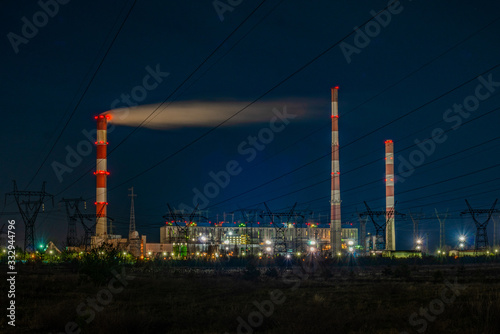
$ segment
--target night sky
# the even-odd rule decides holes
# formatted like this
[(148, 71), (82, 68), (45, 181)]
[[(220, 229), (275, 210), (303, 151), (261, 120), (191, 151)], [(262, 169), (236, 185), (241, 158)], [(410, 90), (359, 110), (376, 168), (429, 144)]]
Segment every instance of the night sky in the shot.
[[(138, 195), (135, 206), (138, 231), (157, 243), (167, 204), (193, 206), (194, 188), (202, 191), (213, 178), (209, 175), (226, 169), (229, 161), (236, 161), (239, 172), (205, 204), (210, 220), (239, 208), (256, 207), (266, 201), (273, 210), (281, 211), (298, 202), (298, 207), (321, 215), (321, 226), (328, 227), (330, 184), (330, 87), (339, 85), (342, 222), (357, 225), (356, 211), (364, 211), (364, 200), (375, 210), (385, 209), (384, 158), (384, 139), (394, 139), (397, 211), (423, 212), (426, 218), (420, 222), (421, 234), (428, 233), (431, 251), (437, 246), (439, 227), (433, 211), (449, 212), (446, 237), (449, 245), (456, 246), (459, 233), (468, 232), (472, 243), (475, 230), (470, 217), (461, 217), (459, 212), (466, 209), (465, 198), (476, 208), (489, 208), (500, 193), (499, 163), (500, 51), (500, 2), (455, 1), (451, 2), (402, 1), (381, 16), (365, 39), (352, 31), (388, 5), (386, 1), (266, 1), (256, 10), (261, 1), (230, 1), (235, 5), (219, 16), (212, 1), (72, 1), (49, 8), (53, 17), (37, 13), (44, 9), (35, 1), (0, 1), (1, 53), (1, 176), (1, 195), (12, 190), (12, 180), (17, 180), (20, 189), (39, 190), (43, 181), (47, 181), (47, 192), (55, 195), (56, 206), (46, 203), (46, 212), (37, 219), (36, 238), (64, 243), (67, 227), (66, 212), (58, 200), (83, 196), (87, 201), (87, 212), (93, 212), (95, 197), (95, 148), (84, 134), (95, 129), (94, 116), (114, 108), (126, 107), (126, 102), (116, 102), (128, 95), (133, 105), (165, 104), (157, 110), (155, 120), (167, 120), (176, 107), (195, 103), (202, 113), (186, 114), (184, 125), (173, 127), (164, 126), (135, 128), (148, 114), (142, 108), (114, 113), (126, 117), (109, 132), (108, 161), (108, 215), (115, 219), (115, 232), (127, 236), (130, 205), (127, 189), (132, 186)], [(275, 122), (281, 130), (252, 156), (248, 137), (269, 134), (270, 121), (285, 108), (292, 116), (285, 123)], [(204, 124), (199, 118), (218, 119), (218, 106), (234, 106), (228, 117), (255, 100), (255, 104), (212, 132), (214, 123)], [(409, 249), (412, 243), (412, 221), (396, 219), (397, 249)], [(2, 224), (13, 218), (23, 225), (11, 198), (3, 208)], [(23, 37), (23, 26), (34, 21), (38, 22), (37, 32), (24, 27), (30, 38)], [(67, 164), (68, 150), (81, 153)], [(53, 167), (66, 165), (66, 172), (58, 176)], [(434, 135), (432, 144), (416, 146)], [(231, 34), (230, 38), (207, 60), (211, 53)], [(23, 232), (18, 230), (17, 242), (23, 244)], [(467, 105), (460, 111), (455, 105)], [(408, 169), (411, 160), (416, 169)], [(492, 225), (488, 232), (492, 242)]]

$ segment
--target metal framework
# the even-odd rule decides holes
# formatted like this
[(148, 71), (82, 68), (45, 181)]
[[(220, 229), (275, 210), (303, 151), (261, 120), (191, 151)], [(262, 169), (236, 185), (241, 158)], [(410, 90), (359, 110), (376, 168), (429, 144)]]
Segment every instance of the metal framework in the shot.
[[(304, 252), (306, 252), (306, 247), (303, 241), (304, 241), (304, 230), (302, 227), (303, 224), (312, 213), (312, 211), (308, 210), (300, 212), (295, 211), (294, 217), (296, 226), (295, 228), (295, 232), (294, 245), (295, 251)], [(299, 238), (299, 234), (300, 232), (300, 236)]]
[(194, 209), (189, 215), (188, 215), (178, 210), (174, 210), (168, 203), (167, 205), (168, 209), (168, 213), (162, 217), (168, 222), (173, 222), (177, 229), (177, 238), (176, 242), (187, 243), (189, 240), (189, 228), (193, 221), (193, 218), (197, 215), (202, 218), (206, 220), (206, 217), (202, 217), (198, 212), (198, 204)]
[(443, 218), (443, 216), (440, 217), (438, 212), (436, 208), (435, 210), (436, 216), (439, 222), (440, 226), (440, 241), (439, 246), (440, 250), (443, 250), (443, 246), (444, 248), (446, 246), (445, 237), (445, 223), (446, 219), (448, 216), (448, 208)]
[(78, 246), (77, 234), (76, 223), (77, 220), (76, 213), (80, 212), (79, 207), (80, 203), (85, 203), (84, 199), (82, 197), (69, 199), (62, 198), (59, 203), (64, 203), (68, 220), (68, 226), (66, 242), (68, 247), (73, 247)]
[(45, 197), (49, 197), (52, 201), (52, 205), (54, 204), (53, 195), (49, 194), (45, 191), (45, 182), (43, 182), (41, 191), (24, 191), (18, 190), (15, 179), (13, 182), (13, 191), (6, 194), (5, 197), (5, 203), (9, 195), (14, 197), (25, 225), (25, 234), (24, 251), (35, 252), (35, 233), (34, 228), (37, 217), (41, 209), (43, 210)]
[[(97, 218), (102, 217), (101, 212), (86, 214), (82, 213), (80, 209), (80, 203), (86, 203), (83, 198), (68, 199), (63, 198), (60, 202), (65, 203), (68, 220), (68, 225), (67, 246), (82, 246), (86, 251), (90, 249), (91, 245), (91, 237), (96, 235), (95, 230), (97, 223)], [(84, 236), (82, 241), (80, 244), (77, 239), (76, 228), (77, 221), (80, 222), (84, 231)], [(110, 225), (114, 221), (111, 217), (105, 217), (110, 221)], [(93, 221), (93, 224), (87, 225), (84, 221)]]
[[(272, 212), (269, 208), (266, 203), (264, 203), (266, 211), (260, 214), (261, 218), (267, 217), (271, 220), (270, 222), (275, 229), (276, 233), (275, 239), (273, 245), (274, 250), (274, 254), (278, 255), (280, 254), (282, 255), (287, 253), (287, 248), (286, 237), (285, 232), (288, 227), (288, 223), (290, 222), (290, 218), (297, 216), (297, 213), (293, 213), (297, 204), (297, 203), (294, 204), (289, 212)], [(279, 219), (279, 223), (275, 222), (277, 217)], [(284, 218), (286, 218), (286, 223), (282, 223)]]
[[(245, 229), (245, 235), (248, 236), (248, 245), (250, 245), (250, 251), (252, 255), (254, 252), (254, 238), (253, 227), (256, 222), (257, 217), (258, 217), (261, 210), (257, 209), (239, 209), (231, 213), (233, 216), (235, 212), (240, 212), (244, 220)], [(248, 247), (246, 247), (245, 251), (247, 252), (249, 251)]]
[(419, 250), (418, 240), (422, 237), (420, 237), (419, 227), (419, 223), (421, 219), (424, 219), (424, 215), (422, 212), (418, 213), (413, 213), (409, 210), (409, 214), (411, 221), (412, 219), (413, 227), (413, 249), (415, 250)]
[[(497, 198), (490, 209), (473, 209), (467, 200), (465, 200), (468, 209), (460, 213), (463, 215), (470, 214), (476, 226), (475, 251), (483, 250), (489, 247), (487, 232), (487, 226), (491, 218), (493, 213), (500, 212), (499, 210), (495, 209), (496, 204), (498, 200)], [(482, 214), (487, 214), (487, 219), (483, 222), (478, 222), (477, 216)]]
[[(384, 210), (377, 211), (371, 210), (367, 203), (364, 200), (364, 204), (367, 210), (364, 212), (360, 213), (360, 217), (368, 216), (371, 220), (373, 224), (376, 231), (376, 239), (375, 250), (385, 250), (386, 246), (386, 229), (387, 223), (391, 220), (393, 216), (405, 216), (405, 214), (402, 214), (394, 210), (394, 207), (389, 210), (390, 211)], [(380, 216), (384, 216), (385, 220), (383, 224), (378, 223), (375, 218)]]

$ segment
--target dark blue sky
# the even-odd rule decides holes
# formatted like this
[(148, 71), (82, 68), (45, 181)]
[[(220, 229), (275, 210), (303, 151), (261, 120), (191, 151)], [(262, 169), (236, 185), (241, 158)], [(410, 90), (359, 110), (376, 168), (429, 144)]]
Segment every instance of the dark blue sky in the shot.
[[(237, 161), (242, 170), (208, 203), (209, 216), (265, 202), (279, 210), (299, 202), (299, 206), (323, 215), (323, 223), (329, 211), (329, 181), (330, 167), (330, 86), (339, 85), (342, 222), (356, 221), (355, 210), (363, 210), (363, 200), (379, 211), (384, 207), (384, 139), (394, 139), (397, 172), (404, 162), (424, 156), (422, 164), (396, 180), (397, 211), (422, 210), (430, 219), (435, 209), (452, 213), (447, 226), (447, 240), (454, 245), (460, 230), (474, 232), (471, 221), (458, 215), (465, 207), (465, 197), (477, 208), (488, 208), (500, 194), (498, 129), (500, 92), (500, 71), (497, 67), (483, 75), (484, 80), (494, 82), (487, 87), (474, 77), (499, 64), (500, 4), (495, 2), (454, 1), (452, 6), (442, 2), (406, 1), (395, 7), (390, 22), (347, 59), (338, 45), (254, 104), (254, 108), (268, 108), (270, 121), (274, 115), (268, 101), (281, 101), (274, 106), (280, 110), (295, 99), (310, 101), (312, 106), (291, 121), (250, 163), (237, 149), (241, 143), (270, 125), (266, 122), (248, 125), (234, 124), (216, 130), (153, 169), (134, 177), (211, 129), (190, 126), (168, 130), (141, 129), (130, 136), (135, 127), (119, 126), (109, 135), (109, 201), (108, 214), (116, 220), (117, 231), (126, 235), (129, 212), (128, 187), (135, 186), (138, 231), (157, 241), (166, 205), (193, 204), (194, 188), (202, 190), (211, 179), (209, 173), (224, 170), (229, 160)], [(133, 1), (73, 1), (59, 5), (58, 12), (43, 22), (42, 8), (34, 1), (4, 1), (0, 2), (1, 51), (0, 76), (2, 123), (1, 134), (1, 191), (12, 191), (11, 179), (17, 180), (20, 188), (39, 189), (43, 180), (47, 180), (47, 191), (61, 197), (83, 197), (89, 199), (88, 208), (92, 213), (95, 191), (95, 177), (89, 170), (95, 165), (95, 148), (85, 154), (60, 181), (53, 169), (54, 162), (65, 164), (67, 151), (87, 148), (84, 132), (95, 129), (93, 116), (109, 110), (115, 100), (141, 86), (148, 67), (170, 73), (138, 104), (162, 103), (221, 42), (255, 9), (259, 2), (243, 1), (220, 19), (211, 1), (137, 1), (96, 74), (97, 70)], [(312, 2), (267, 0), (254, 14), (174, 96), (177, 101), (252, 101), (350, 33), (386, 5), (388, 1), (318, 1)], [(65, 210), (49, 207), (48, 212), (37, 219), (36, 236), (63, 242), (66, 231)], [(412, 225), (409, 219), (396, 223), (398, 249), (411, 247)], [(446, 131), (429, 155), (413, 144), (431, 137), (436, 128)], [(15, 48), (11, 36), (22, 36), (25, 20), (33, 24), (34, 14), (41, 27)], [(439, 227), (435, 219), (421, 221), (421, 233), (429, 233), (431, 247), (437, 244)], [(244, 192), (305, 165), (309, 165), (249, 193)], [(452, 106), (471, 102), (470, 112), (457, 113)], [(477, 92), (488, 97), (473, 106)], [(343, 41), (355, 48), (354, 34)], [(2, 219), (13, 217), (21, 224), (20, 216), (4, 215)], [(16, 209), (7, 202), (6, 213)], [(45, 163), (41, 163), (56, 143)]]

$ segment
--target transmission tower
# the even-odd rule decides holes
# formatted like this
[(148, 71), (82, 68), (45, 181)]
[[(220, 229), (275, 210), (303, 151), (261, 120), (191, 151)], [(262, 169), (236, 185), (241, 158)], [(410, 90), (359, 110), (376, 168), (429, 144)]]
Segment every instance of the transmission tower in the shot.
[[(499, 212), (499, 210), (496, 210), (495, 207), (498, 200), (497, 198), (490, 209), (473, 209), (467, 200), (465, 200), (467, 207), (469, 208), (461, 213), (463, 215), (470, 214), (476, 226), (475, 251), (487, 249), (489, 245), (487, 234), (487, 226), (491, 218), (493, 213)], [(482, 223), (477, 220), (477, 216), (482, 214), (487, 214), (487, 219)]]
[[(393, 206), (388, 212), (387, 210), (375, 211), (371, 210), (367, 203), (363, 202), (366, 208), (366, 211), (359, 214), (362, 218), (368, 216), (371, 220), (375, 228), (376, 232), (375, 237), (376, 235), (376, 239), (375, 250), (385, 250), (386, 246), (386, 227), (388, 222), (396, 215), (401, 216), (406, 216), (396, 211), (395, 211)], [(375, 217), (383, 216), (385, 220), (383, 224), (377, 223)], [(393, 204), (396, 205), (397, 201)]]
[(78, 245), (77, 234), (76, 224), (77, 220), (75, 213), (80, 212), (79, 207), (80, 203), (85, 203), (84, 199), (80, 197), (80, 198), (67, 199), (63, 198), (59, 201), (65, 204), (66, 214), (67, 212), (68, 226), (66, 242), (68, 247), (74, 247)]
[[(234, 218), (234, 213), (236, 212), (240, 212), (244, 220), (244, 232), (247, 237), (248, 237), (247, 241), (247, 245), (249, 245), (251, 254), (255, 253), (254, 252), (254, 240), (253, 225), (256, 223), (257, 217), (261, 211), (258, 209), (239, 209), (234, 212), (232, 212)], [(249, 251), (248, 246), (245, 251), (247, 252)]]
[[(288, 227), (288, 224), (291, 218), (298, 215), (294, 211), (297, 204), (296, 202), (289, 212), (272, 212), (269, 208), (265, 202), (266, 211), (260, 214), (260, 218), (269, 217), (270, 223), (274, 226), (276, 234), (273, 246), (275, 255), (283, 255), (287, 253), (287, 249), (286, 238), (285, 232)], [(286, 219), (285, 223), (282, 222)], [(280, 221), (278, 223), (276, 219)]]
[[(303, 226), (304, 222), (308, 220), (306, 219), (313, 214), (313, 212), (309, 210), (305, 210), (300, 212), (295, 211), (294, 219), (295, 221), (295, 240), (294, 251), (303, 252), (307, 252), (306, 248), (306, 244), (304, 244), (304, 231), (305, 233)], [(322, 250), (319, 246), (318, 249)]]
[(49, 196), (54, 204), (53, 195), (48, 194), (45, 190), (45, 182), (43, 182), (41, 191), (24, 191), (18, 190), (16, 181), (13, 181), (13, 191), (5, 195), (5, 203), (9, 195), (14, 197), (25, 225), (25, 234), (24, 251), (33, 252), (35, 251), (35, 233), (34, 228), (37, 216), (42, 208), (43, 212), (45, 198)]
[[(180, 243), (187, 243), (189, 240), (189, 227), (193, 222), (193, 218), (200, 213), (197, 212), (198, 204), (194, 209), (191, 214), (188, 215), (178, 210), (173, 209), (169, 204), (167, 204), (168, 208), (168, 213), (162, 217), (167, 221), (174, 223), (177, 229), (177, 236), (176, 241)], [(207, 218), (201, 217), (205, 219)]]
[[(85, 214), (80, 211), (80, 203), (84, 203), (84, 208), (86, 209), (85, 205), (86, 203), (82, 198), (70, 199), (63, 199), (59, 202), (65, 202), (67, 212), (69, 225), (71, 228), (68, 227), (68, 246), (78, 246), (78, 242), (76, 237), (76, 224), (78, 220), (80, 222), (84, 231), (83, 243), (81, 245), (86, 251), (90, 249), (91, 245), (91, 237), (95, 235), (95, 229), (97, 222), (96, 218), (100, 217), (101, 211), (99, 213)], [(88, 225), (84, 222), (89, 221), (93, 222), (92, 224)], [(113, 219), (109, 217), (106, 218), (112, 223)], [(75, 232), (69, 232), (74, 230)]]
[(419, 228), (419, 223), (422, 218), (424, 218), (424, 214), (422, 212), (418, 213), (413, 213), (409, 210), (409, 215), (412, 221), (413, 225), (413, 249), (416, 250), (422, 250), (423, 245), (423, 241), (420, 235)]
[(445, 240), (445, 222), (448, 215), (448, 208), (447, 210), (444, 216), (445, 217), (440, 217), (438, 212), (436, 208), (435, 210), (436, 216), (439, 222), (440, 226), (440, 243), (439, 250), (440, 248), (441, 252), (446, 245)]
[[(84, 240), (84, 244), (85, 250), (90, 249), (91, 245), (91, 237), (96, 235), (97, 218), (102, 217), (102, 210), (104, 207), (97, 213), (87, 214), (82, 214), (79, 210), (75, 217), (79, 219), (83, 228), (85, 232)], [(111, 226), (114, 219), (108, 216), (106, 218), (109, 222)], [(85, 224), (85, 220), (93, 222), (89, 225)]]

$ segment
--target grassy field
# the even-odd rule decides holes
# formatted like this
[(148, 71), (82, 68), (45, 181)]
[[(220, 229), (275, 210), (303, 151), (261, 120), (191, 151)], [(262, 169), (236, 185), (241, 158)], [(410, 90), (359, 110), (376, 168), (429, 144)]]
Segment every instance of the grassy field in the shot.
[[(0, 332), (5, 333), (180, 333), (432, 333), (500, 333), (500, 263), (466, 264), (413, 264), (399, 261), (387, 262), (377, 265), (334, 265), (330, 263), (304, 262), (276, 267), (253, 266), (243, 267), (201, 266), (190, 268), (152, 263), (125, 266), (115, 265), (115, 275), (107, 268), (97, 268), (103, 275), (86, 271), (74, 264), (19, 264), (16, 285), (16, 328), (7, 325), (8, 318), (3, 315), (0, 321)], [(2, 309), (6, 310), (6, 279), (1, 279)], [(4, 273), (8, 270), (3, 265), (0, 270)]]

